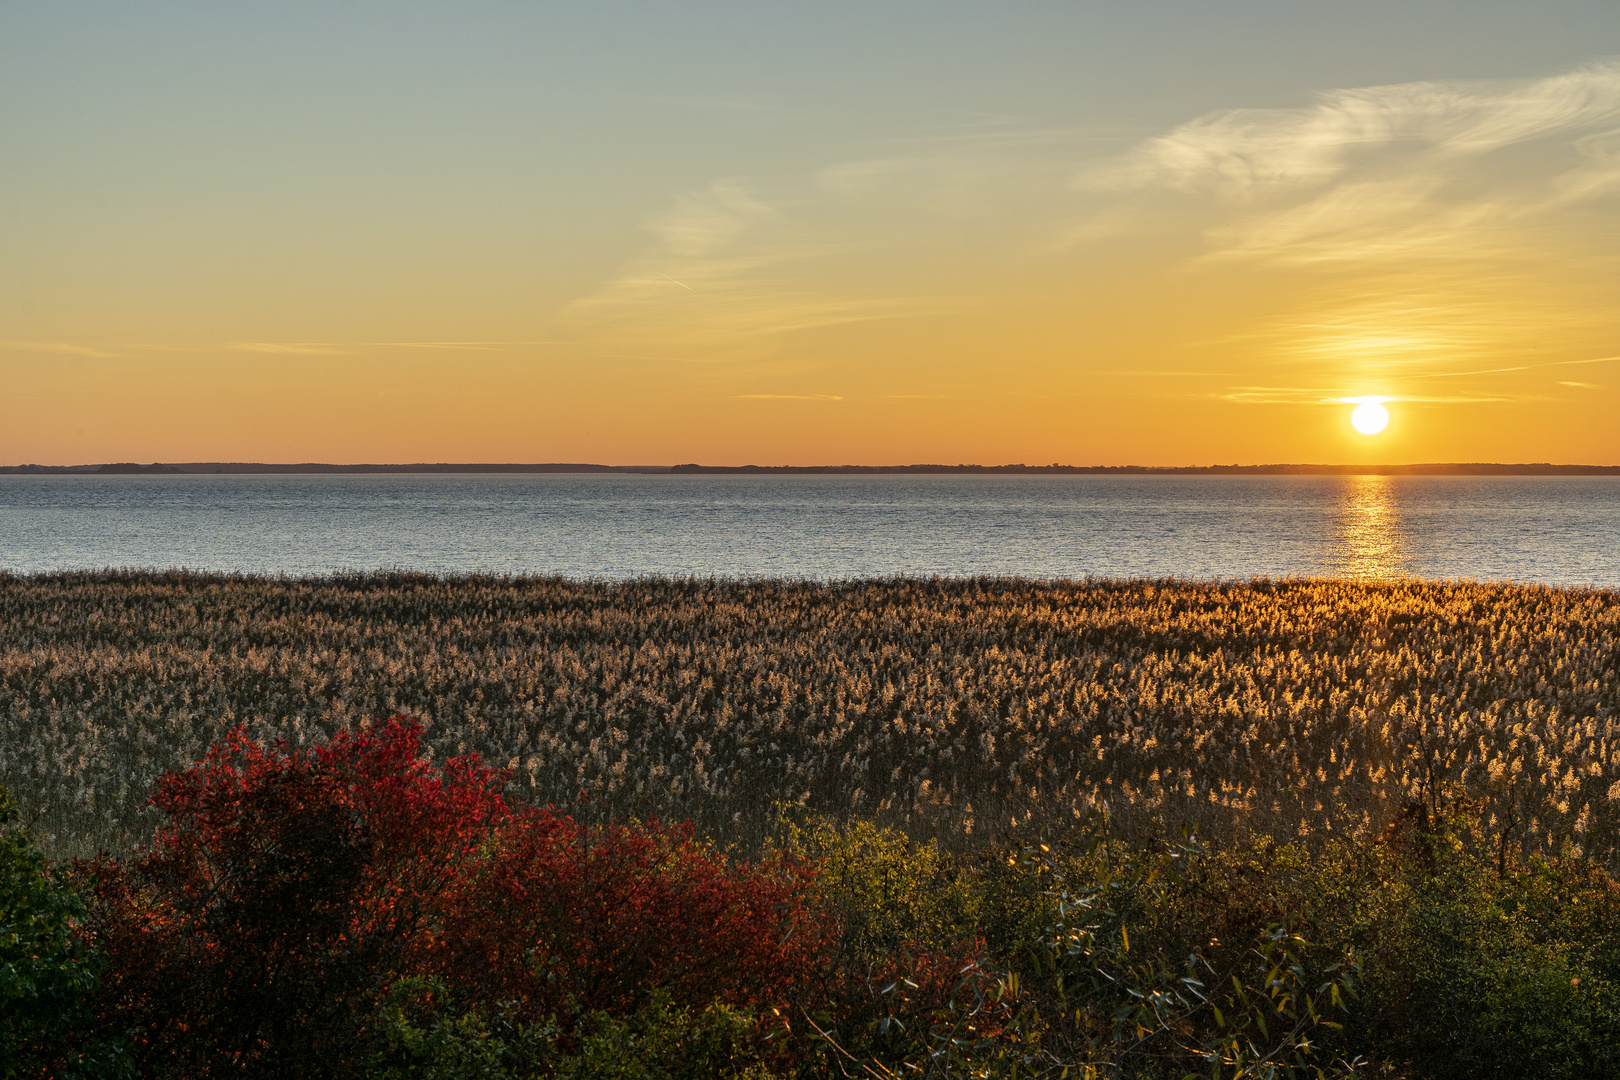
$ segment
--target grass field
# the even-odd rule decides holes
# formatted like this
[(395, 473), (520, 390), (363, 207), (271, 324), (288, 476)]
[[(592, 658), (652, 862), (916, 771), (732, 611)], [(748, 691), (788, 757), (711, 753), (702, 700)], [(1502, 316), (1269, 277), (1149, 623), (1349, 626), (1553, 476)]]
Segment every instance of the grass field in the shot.
[(509, 793), (583, 814), (691, 819), (704, 834), (747, 847), (762, 841), (775, 802), (877, 821), (959, 852), (1016, 820), (1058, 823), (1104, 806), (1124, 836), (1168, 835), (1187, 823), (1212, 836), (1255, 830), (1282, 837), (1377, 834), (1398, 816), (1468, 799), (1503, 856), (1555, 852), (1568, 844), (1612, 865), (1620, 838), (1620, 595), (1607, 591), (1464, 583), (1304, 581), (1210, 584), (1171, 581), (881, 580), (833, 584), (655, 579), (615, 584), (549, 579), (388, 574), (297, 580), (173, 573), (101, 572), (0, 577), (0, 778), (51, 855), (125, 850), (148, 835), (156, 819), (144, 800), (158, 775), (194, 760), (231, 725), (300, 746), (335, 729), (400, 712), (422, 717), (436, 755), (473, 751), (510, 770)]

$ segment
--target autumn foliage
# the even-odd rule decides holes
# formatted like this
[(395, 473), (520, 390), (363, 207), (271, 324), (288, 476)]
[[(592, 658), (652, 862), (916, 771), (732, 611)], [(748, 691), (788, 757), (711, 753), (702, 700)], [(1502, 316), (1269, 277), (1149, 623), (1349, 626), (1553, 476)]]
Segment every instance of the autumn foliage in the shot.
[(344, 1069), (370, 1014), (396, 981), (429, 976), (530, 1020), (633, 1009), (657, 989), (665, 1000), (702, 1009), (714, 1001), (762, 1008), (783, 999), (815, 964), (827, 927), (808, 901), (812, 869), (780, 859), (757, 864), (731, 860), (680, 827), (620, 824), (588, 829), (552, 809), (514, 806), (500, 794), (505, 777), (469, 754), (434, 766), (424, 753), (417, 723), (397, 717), (367, 730), (344, 731), (315, 748), (261, 747), (238, 730), (213, 748), (201, 763), (163, 779), (152, 799), (168, 819), (151, 844), (124, 862), (107, 859), (80, 865), (96, 891), (93, 932), (110, 963), (100, 997), (105, 1028), (131, 1032), (143, 1065), (179, 1076), (233, 1072), (328, 1073)]

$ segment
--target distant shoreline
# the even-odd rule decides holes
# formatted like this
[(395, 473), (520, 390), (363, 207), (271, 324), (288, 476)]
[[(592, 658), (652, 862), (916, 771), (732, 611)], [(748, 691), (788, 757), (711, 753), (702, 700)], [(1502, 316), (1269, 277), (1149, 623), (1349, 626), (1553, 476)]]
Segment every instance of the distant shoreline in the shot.
[(368, 464), (204, 462), (139, 464), (127, 462), (62, 466), (28, 464), (0, 467), (0, 475), (143, 475), (388, 474), (767, 474), (838, 475), (896, 474), (1215, 475), (1558, 476), (1620, 475), (1620, 465), (1592, 465), (1537, 463), (1430, 463), (1398, 465), (1283, 464), (1183, 466), (972, 465), (959, 464), (776, 466), (643, 465), (615, 466), (585, 463), (446, 463)]

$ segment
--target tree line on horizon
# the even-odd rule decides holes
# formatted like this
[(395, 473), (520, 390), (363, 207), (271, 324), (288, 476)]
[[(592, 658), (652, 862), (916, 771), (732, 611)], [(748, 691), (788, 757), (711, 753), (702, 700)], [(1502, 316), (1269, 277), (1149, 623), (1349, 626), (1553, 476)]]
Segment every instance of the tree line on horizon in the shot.
[(383, 474), (406, 473), (451, 474), (551, 473), (702, 474), (999, 474), (1200, 475), (1288, 475), (1583, 476), (1620, 475), (1620, 466), (1541, 463), (1433, 463), (1398, 465), (1242, 464), (1193, 466), (1093, 465), (959, 464), (767, 466), (757, 465), (723, 466), (688, 463), (673, 465), (608, 465), (584, 463), (450, 463), (373, 464), (209, 462), (163, 463), (120, 462), (64, 466), (31, 464), (0, 466), (0, 474), (41, 475), (68, 474), (127, 475), (233, 474)]

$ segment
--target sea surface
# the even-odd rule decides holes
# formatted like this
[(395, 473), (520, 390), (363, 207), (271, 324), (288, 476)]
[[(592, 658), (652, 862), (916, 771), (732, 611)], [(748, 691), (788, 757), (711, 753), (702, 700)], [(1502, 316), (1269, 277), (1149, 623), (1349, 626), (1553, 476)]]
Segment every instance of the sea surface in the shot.
[(1620, 478), (997, 475), (529, 475), (0, 476), (0, 570), (24, 572), (113, 567), (175, 568), (301, 575), (384, 568), (563, 575), (611, 579), (645, 575), (782, 576), (828, 579), (882, 575), (1171, 576), (1210, 579), (1324, 575), (1481, 579), (1620, 587)]

